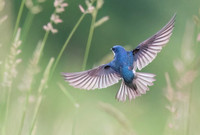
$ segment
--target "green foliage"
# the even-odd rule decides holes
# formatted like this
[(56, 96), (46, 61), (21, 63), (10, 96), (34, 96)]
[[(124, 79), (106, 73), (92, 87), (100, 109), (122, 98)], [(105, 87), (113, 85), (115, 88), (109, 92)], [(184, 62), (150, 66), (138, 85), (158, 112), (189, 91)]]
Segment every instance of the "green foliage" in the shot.
[[(17, 133), (19, 135), (60, 135), (67, 134), (80, 135), (84, 134), (89, 135), (122, 135), (126, 134), (135, 135), (141, 135), (145, 134), (150, 135), (172, 134), (179, 135), (197, 135), (200, 131), (199, 108), (200, 104), (199, 93), (200, 82), (199, 73), (200, 57), (199, 53), (200, 37), (200, 14), (198, 10), (200, 4), (199, 0), (188, 1), (182, 0), (178, 2), (171, 0), (167, 1), (145, 0), (128, 1), (112, 0), (107, 1), (99, 0), (74, 1), (52, 0), (31, 0), (11, 1), (0, 0), (0, 88), (0, 135), (13, 135)], [(147, 94), (137, 98), (132, 102), (121, 103), (115, 100), (114, 96), (120, 84), (100, 90), (89, 91), (85, 91), (73, 88), (68, 85), (61, 76), (61, 72), (74, 72), (91, 68), (110, 61), (113, 57), (109, 49), (114, 45), (119, 44), (125, 46), (130, 50), (136, 47), (136, 45), (159, 30), (176, 11), (177, 13), (177, 18), (173, 35), (168, 44), (153, 62), (142, 71), (157, 74), (157, 81)]]

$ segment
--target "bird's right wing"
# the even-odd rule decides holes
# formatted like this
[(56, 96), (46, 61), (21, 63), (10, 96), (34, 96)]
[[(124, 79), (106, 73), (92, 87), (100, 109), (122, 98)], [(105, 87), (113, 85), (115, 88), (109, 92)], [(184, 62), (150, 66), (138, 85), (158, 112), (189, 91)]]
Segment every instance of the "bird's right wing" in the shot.
[(98, 89), (107, 87), (112, 85), (116, 83), (121, 79), (120, 75), (116, 72), (107, 64), (106, 64), (87, 71), (71, 73), (63, 73), (63, 75), (66, 81), (69, 82), (70, 85), (75, 87), (76, 88), (84, 89), (91, 90), (89, 89), (94, 89), (98, 88)]
[(174, 15), (170, 21), (159, 31), (154, 35), (148, 39), (139, 44), (136, 48), (132, 51), (134, 56), (134, 63), (133, 65), (136, 71), (136, 67), (137, 68), (140, 70), (146, 66), (147, 65), (154, 60), (157, 55), (157, 53), (159, 53), (164, 45), (167, 43), (168, 43), (169, 39), (172, 34), (173, 29), (174, 27), (175, 19), (176, 15)]

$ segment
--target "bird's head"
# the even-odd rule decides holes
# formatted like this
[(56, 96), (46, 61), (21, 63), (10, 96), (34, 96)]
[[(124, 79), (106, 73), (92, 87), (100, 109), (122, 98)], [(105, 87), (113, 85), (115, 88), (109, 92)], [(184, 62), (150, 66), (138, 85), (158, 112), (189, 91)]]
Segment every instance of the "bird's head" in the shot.
[(119, 54), (125, 51), (125, 50), (122, 46), (118, 45), (116, 45), (111, 48), (114, 54)]

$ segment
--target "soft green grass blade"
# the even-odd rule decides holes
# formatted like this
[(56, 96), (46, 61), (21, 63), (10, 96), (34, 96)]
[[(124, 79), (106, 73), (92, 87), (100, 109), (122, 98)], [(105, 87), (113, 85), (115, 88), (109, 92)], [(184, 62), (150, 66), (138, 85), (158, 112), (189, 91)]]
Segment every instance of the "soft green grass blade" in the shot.
[(92, 15), (92, 21), (90, 27), (90, 29), (88, 39), (86, 46), (86, 48), (83, 62), (82, 69), (83, 70), (85, 70), (87, 62), (90, 49), (91, 45), (91, 43), (94, 31), (95, 27), (96, 18), (98, 11), (99, 10), (95, 10)]
[(75, 100), (73, 97), (66, 89), (61, 83), (57, 83), (60, 88), (64, 94), (71, 102), (74, 106), (74, 107), (78, 108), (79, 106), (79, 105)]
[(33, 116), (33, 118), (29, 132), (30, 135), (33, 135), (33, 132), (36, 125), (36, 122), (40, 106), (42, 101), (44, 90), (47, 86), (48, 84), (50, 72), (54, 61), (54, 58), (51, 58), (44, 72), (43, 77), (41, 80), (38, 90), (38, 98), (35, 109)]
[(118, 122), (124, 129), (127, 135), (136, 135), (133, 131), (130, 125), (130, 123), (124, 114), (117, 109), (111, 105), (106, 103), (100, 102), (99, 105), (100, 109), (107, 113), (108, 115), (116, 119), (117, 122), (118, 120)]
[(39, 57), (39, 55), (41, 46), (41, 42), (39, 42), (34, 53), (33, 52), (33, 56), (29, 63), (27, 70), (26, 69), (21, 85), (20, 83), (21, 90), (22, 90), (26, 92), (26, 97), (24, 105), (22, 112), (22, 117), (20, 123), (19, 129), (18, 131), (18, 135), (21, 135), (24, 124), (25, 119), (27, 112), (27, 107), (28, 109), (30, 95), (32, 91), (32, 86), (34, 79), (35, 76), (38, 72), (39, 65), (38, 64), (40, 55)]
[(79, 107), (80, 107), (79, 103), (77, 103), (75, 99), (73, 97), (66, 89), (61, 83), (57, 83), (57, 84), (60, 88), (66, 97), (69, 99), (76, 109), (75, 111), (72, 127), (72, 133), (71, 131), (72, 135), (75, 135), (75, 130), (76, 132), (75, 128), (77, 119), (77, 117), (79, 111)]
[(2, 84), (5, 91), (7, 91), (6, 103), (5, 104), (6, 108), (5, 112), (5, 116), (2, 128), (2, 134), (4, 135), (6, 132), (7, 121), (9, 112), (9, 109), (11, 97), (11, 92), (13, 87), (13, 83), (14, 79), (17, 75), (17, 70), (16, 68), (18, 65), (22, 60), (16, 57), (21, 53), (21, 50), (19, 49), (21, 45), (20, 35), (21, 33), (21, 29), (19, 28), (14, 39), (13, 44), (10, 49), (10, 52), (5, 61), (5, 65), (4, 72), (3, 80)]
[(52, 77), (54, 72), (56, 68), (58, 63), (59, 63), (61, 57), (69, 42), (76, 30), (82, 21), (86, 14), (84, 12), (84, 15), (83, 13), (77, 22), (71, 32), (67, 38), (67, 39), (64, 44), (58, 56), (52, 69), (51, 76)]
[(15, 25), (14, 31), (14, 35), (13, 38), (17, 32), (17, 30), (19, 27), (19, 25), (22, 14), (26, 0), (22, 0), (18, 14), (17, 19)]

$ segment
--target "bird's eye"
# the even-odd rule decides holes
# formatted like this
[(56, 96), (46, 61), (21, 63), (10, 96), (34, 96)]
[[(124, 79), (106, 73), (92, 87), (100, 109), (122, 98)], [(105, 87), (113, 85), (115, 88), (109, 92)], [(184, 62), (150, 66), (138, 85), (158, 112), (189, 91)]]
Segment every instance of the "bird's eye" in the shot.
[(112, 51), (115, 51), (115, 49), (116, 48), (112, 47)]

